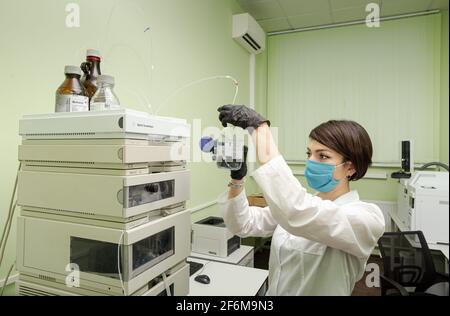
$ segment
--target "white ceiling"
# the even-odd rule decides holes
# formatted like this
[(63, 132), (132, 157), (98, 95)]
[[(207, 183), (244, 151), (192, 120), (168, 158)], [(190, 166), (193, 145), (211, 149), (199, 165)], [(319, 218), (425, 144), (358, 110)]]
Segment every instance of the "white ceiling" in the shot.
[(237, 0), (243, 10), (249, 13), (256, 19), (266, 32), (270, 32), (302, 28), (321, 25), (354, 21), (364, 20), (368, 13), (365, 10), (367, 3), (378, 3), (380, 6), (380, 15), (383, 17), (424, 11), (449, 8), (449, 0)]

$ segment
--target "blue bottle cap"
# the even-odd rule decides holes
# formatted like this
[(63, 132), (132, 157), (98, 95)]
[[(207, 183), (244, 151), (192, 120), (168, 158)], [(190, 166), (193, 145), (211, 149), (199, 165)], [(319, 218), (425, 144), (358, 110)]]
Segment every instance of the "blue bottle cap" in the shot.
[(215, 143), (213, 138), (208, 136), (203, 136), (200, 141), (200, 147), (203, 153), (204, 152), (208, 153), (214, 150), (214, 144)]

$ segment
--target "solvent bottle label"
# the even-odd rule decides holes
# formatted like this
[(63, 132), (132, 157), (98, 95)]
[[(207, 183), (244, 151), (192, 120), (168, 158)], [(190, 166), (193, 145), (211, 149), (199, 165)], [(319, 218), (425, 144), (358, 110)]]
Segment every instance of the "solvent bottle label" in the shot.
[(89, 111), (89, 99), (87, 96), (73, 95), (57, 95), (56, 98), (56, 112), (74, 112)]

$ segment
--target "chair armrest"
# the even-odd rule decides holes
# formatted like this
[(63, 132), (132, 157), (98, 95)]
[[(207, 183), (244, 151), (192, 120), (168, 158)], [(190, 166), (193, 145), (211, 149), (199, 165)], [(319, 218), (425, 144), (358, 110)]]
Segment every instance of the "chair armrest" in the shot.
[(438, 272), (436, 272), (433, 279), (425, 285), (423, 285), (416, 287), (414, 292), (417, 293), (424, 293), (431, 287), (439, 283), (449, 283), (449, 275)]
[(450, 282), (449, 277), (449, 275), (447, 274), (437, 272), (436, 275), (438, 276), (436, 277), (438, 282)]
[(420, 266), (412, 265), (405, 265), (398, 267), (394, 268), (393, 272), (395, 276), (395, 279), (400, 279), (404, 276), (410, 276), (410, 279), (408, 283), (415, 283), (419, 281), (420, 277), (422, 274), (422, 269)]
[(381, 275), (381, 281), (383, 285), (381, 286), (389, 285), (389, 289), (395, 289), (399, 292), (401, 296), (409, 296), (409, 294), (407, 290), (401, 285), (395, 281), (383, 275)]

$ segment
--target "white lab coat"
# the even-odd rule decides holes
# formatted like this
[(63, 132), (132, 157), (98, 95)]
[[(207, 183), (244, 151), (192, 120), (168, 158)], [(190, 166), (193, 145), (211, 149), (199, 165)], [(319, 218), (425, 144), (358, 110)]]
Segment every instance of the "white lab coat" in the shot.
[(356, 282), (363, 276), (367, 260), (385, 230), (385, 222), (382, 212), (376, 205), (360, 201), (357, 191), (352, 191), (333, 201), (325, 200), (308, 193), (296, 178), (282, 156), (278, 156), (256, 170), (252, 176), (261, 188), (269, 206), (264, 208), (256, 207), (249, 207), (245, 192), (232, 199), (228, 199), (228, 192), (225, 192), (217, 199), (226, 225), (231, 232), (242, 237), (272, 237), (269, 265), (269, 284), (267, 295), (350, 295)]

